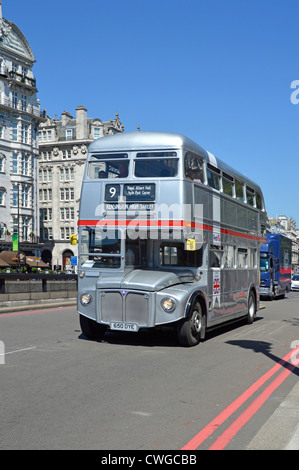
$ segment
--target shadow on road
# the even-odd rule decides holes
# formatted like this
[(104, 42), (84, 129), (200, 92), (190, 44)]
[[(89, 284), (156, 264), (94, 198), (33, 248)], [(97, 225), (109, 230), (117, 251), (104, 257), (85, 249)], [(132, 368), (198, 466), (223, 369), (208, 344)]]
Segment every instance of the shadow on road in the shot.
[(263, 354), (274, 361), (274, 362), (279, 363), (285, 368), (290, 370), (291, 372), (299, 377), (299, 369), (290, 363), (271, 353), (272, 343), (262, 341), (244, 340), (232, 340), (225, 343), (235, 346), (237, 346), (244, 349), (248, 349), (253, 351), (257, 353)]

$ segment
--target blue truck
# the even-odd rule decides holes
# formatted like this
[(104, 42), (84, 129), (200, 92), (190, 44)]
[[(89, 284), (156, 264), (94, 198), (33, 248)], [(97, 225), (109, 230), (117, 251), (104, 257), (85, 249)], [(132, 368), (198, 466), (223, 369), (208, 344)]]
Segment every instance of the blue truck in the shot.
[(267, 233), (267, 243), (263, 244), (260, 249), (260, 297), (266, 297), (272, 300), (282, 296), (283, 298), (291, 289), (291, 274), (292, 270), (291, 266), (292, 258), (292, 240), (289, 238), (281, 234)]

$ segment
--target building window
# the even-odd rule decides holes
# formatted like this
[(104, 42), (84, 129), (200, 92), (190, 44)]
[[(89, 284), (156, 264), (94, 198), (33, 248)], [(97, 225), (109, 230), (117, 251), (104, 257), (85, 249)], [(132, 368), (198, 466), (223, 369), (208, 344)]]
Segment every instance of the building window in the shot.
[(22, 124), (21, 133), (21, 142), (24, 143), (28, 143), (28, 125)]
[(0, 205), (3, 205), (1, 206), (5, 205), (5, 190), (4, 188), (0, 188)]
[(96, 127), (94, 129), (94, 137), (95, 139), (100, 138), (100, 128)]
[(66, 129), (66, 133), (65, 136), (66, 134), (66, 139), (68, 140), (72, 140), (73, 138), (73, 129), (69, 128), (70, 129)]
[(0, 172), (4, 172), (5, 170), (4, 165), (5, 161), (5, 157), (1, 155), (0, 156)]
[(27, 110), (27, 96), (25, 95), (21, 95), (21, 100), (22, 110), (25, 111)]
[(21, 172), (22, 170), (22, 175), (29, 175), (29, 156), (27, 155), (22, 154), (22, 167)]
[(67, 188), (60, 188), (60, 199), (61, 201), (65, 201), (74, 200), (74, 188), (69, 188), (65, 187)]
[(13, 196), (12, 194), (13, 198), (12, 205), (15, 207), (19, 206), (18, 205), (18, 185), (13, 185)]
[(44, 170), (39, 170), (39, 181), (40, 183), (45, 182), (43, 183), (51, 182), (52, 180), (52, 170), (50, 169), (42, 169)]
[(29, 196), (28, 198), (29, 192), (29, 187), (27, 186), (22, 186), (22, 206), (25, 207), (29, 207)]
[(12, 128), (12, 139), (13, 141), (17, 141), (18, 139), (18, 125), (17, 123), (13, 123)]
[(68, 181), (73, 181), (74, 179), (74, 170), (75, 169), (66, 167), (67, 168), (60, 168), (60, 180), (61, 182)]
[(47, 221), (47, 209), (45, 208), (41, 208), (39, 212), (40, 214), (40, 220), (43, 221)]
[(29, 231), (29, 218), (23, 218), (22, 227), (22, 232), (23, 240), (27, 240), (28, 239)]
[(64, 150), (62, 151), (62, 155), (63, 159), (70, 159), (71, 157), (71, 150), (69, 149)]
[(17, 174), (18, 172), (18, 155), (17, 153), (13, 153), (12, 164), (12, 172), (13, 174)]
[(17, 92), (12, 92), (12, 105), (14, 109), (17, 109), (18, 99), (18, 97)]
[(19, 233), (19, 223), (18, 218), (13, 218), (12, 222), (13, 230), (14, 235), (15, 233)]

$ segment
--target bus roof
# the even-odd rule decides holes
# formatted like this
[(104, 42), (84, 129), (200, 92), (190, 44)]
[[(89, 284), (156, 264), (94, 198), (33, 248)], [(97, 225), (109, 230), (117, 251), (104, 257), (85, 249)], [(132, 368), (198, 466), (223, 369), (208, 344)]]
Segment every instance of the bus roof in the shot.
[(215, 156), (187, 137), (181, 134), (155, 131), (134, 131), (136, 132), (118, 133), (100, 138), (91, 143), (89, 147), (89, 155), (105, 152), (146, 151), (150, 149), (160, 150), (169, 149), (179, 149), (184, 148), (201, 156), (213, 165), (226, 172), (232, 176), (244, 182), (262, 194), (261, 187), (247, 177), (228, 165), (220, 159)]

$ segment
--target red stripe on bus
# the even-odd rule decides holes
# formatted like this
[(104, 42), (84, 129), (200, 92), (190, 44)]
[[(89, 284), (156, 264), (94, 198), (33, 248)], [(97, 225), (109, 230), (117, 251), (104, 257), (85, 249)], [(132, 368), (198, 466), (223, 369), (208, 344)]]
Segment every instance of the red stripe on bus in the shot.
[[(130, 226), (130, 225), (138, 227), (138, 226), (147, 227), (188, 227), (206, 230), (207, 231), (213, 231), (213, 226), (186, 221), (179, 221), (167, 220), (163, 221), (159, 220), (141, 220), (137, 219), (127, 220), (126, 219), (122, 220), (116, 219), (118, 220), (79, 220), (78, 223), (79, 226), (115, 226), (119, 227), (124, 226)], [(256, 236), (247, 234), (226, 229), (220, 229), (221, 233), (224, 234), (259, 241), (263, 243), (267, 241), (263, 238)]]

